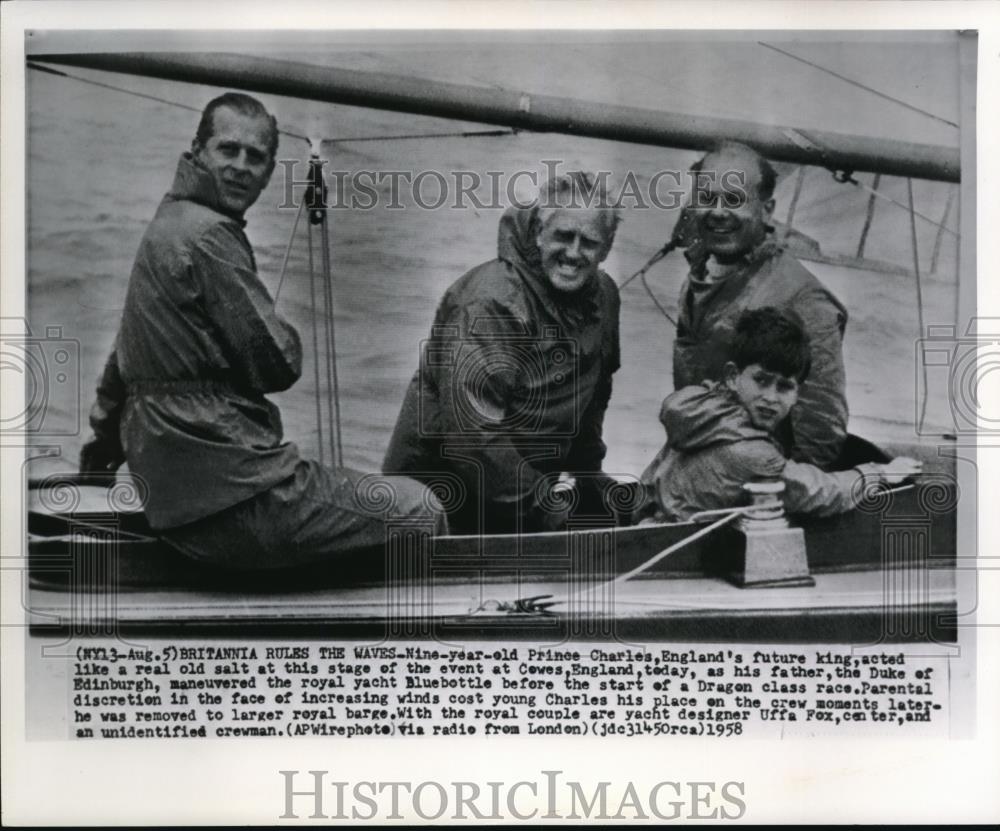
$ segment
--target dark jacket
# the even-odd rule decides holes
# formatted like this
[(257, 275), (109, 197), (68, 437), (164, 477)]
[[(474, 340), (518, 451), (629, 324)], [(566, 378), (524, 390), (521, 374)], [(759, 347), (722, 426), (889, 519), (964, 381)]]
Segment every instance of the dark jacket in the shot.
[(244, 221), (222, 211), (211, 175), (188, 153), (179, 162), (174, 185), (161, 203), (142, 240), (132, 272), (118, 338), (101, 379), (90, 421), (98, 439), (111, 443), (120, 440), (131, 471), (148, 485), (147, 517), (154, 528), (171, 528), (208, 516), (265, 491), (293, 474), (298, 455), (295, 445), (283, 442), (279, 411), (264, 395), (291, 387), (301, 373), (301, 345), (295, 329), (275, 313), (272, 300), (257, 274), (253, 251), (243, 231)]
[[(540, 479), (547, 473), (600, 471), (606, 448), (601, 438), (603, 421), (611, 391), (611, 376), (619, 367), (619, 296), (614, 282), (603, 272), (579, 292), (567, 296), (549, 288), (532, 234), (532, 210), (508, 210), (500, 220), (497, 259), (472, 269), (448, 289), (439, 305), (428, 341), (423, 345), (421, 364), (409, 385), (383, 465), (386, 473), (403, 473), (429, 483), (442, 471), (457, 477), (465, 494), (464, 507), (452, 512), (452, 526), (460, 529), (525, 530), (544, 528), (549, 519), (535, 498)], [(480, 499), (486, 511), (485, 523), (478, 522)]]
[(671, 394), (663, 403), (660, 417), (668, 436), (667, 443), (642, 475), (642, 481), (655, 496), (655, 516), (663, 521), (686, 520), (699, 511), (739, 506), (749, 502), (742, 485), (749, 482), (783, 480), (785, 484), (784, 502), (788, 513), (828, 516), (851, 509), (862, 496), (861, 481), (864, 476), (877, 477), (877, 468), (867, 464), (848, 471), (828, 473), (811, 464), (787, 460), (770, 434), (753, 426), (745, 409), (733, 395), (721, 385), (706, 384), (686, 387)]
[(848, 409), (846, 399), (842, 341), (848, 313), (836, 297), (792, 256), (770, 239), (749, 255), (744, 266), (718, 283), (706, 284), (697, 263), (682, 287), (673, 360), (674, 388), (679, 389), (708, 380), (719, 382), (737, 319), (744, 310), (770, 306), (798, 317), (810, 339), (812, 364), (809, 377), (800, 389), (798, 405), (792, 410), (788, 433), (778, 434), (793, 459), (828, 468), (836, 461), (847, 435)]

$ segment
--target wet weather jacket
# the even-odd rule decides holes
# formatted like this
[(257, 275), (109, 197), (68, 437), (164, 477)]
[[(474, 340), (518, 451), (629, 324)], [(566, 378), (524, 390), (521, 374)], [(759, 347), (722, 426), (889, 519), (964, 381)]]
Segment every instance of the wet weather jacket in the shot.
[[(509, 209), (499, 221), (498, 258), (472, 269), (447, 290), (437, 310), (430, 336), (422, 351), (421, 363), (408, 388), (383, 465), (386, 473), (402, 473), (426, 482), (441, 481), (441, 473), (459, 480), (465, 503), (450, 513), (453, 529), (487, 528), (494, 531), (550, 529), (554, 520), (539, 498), (540, 479), (563, 471), (599, 473), (606, 450), (601, 430), (612, 387), (612, 375), (619, 367), (619, 295), (613, 280), (603, 272), (578, 292), (565, 294), (551, 288), (543, 272), (532, 228), (532, 209)], [(482, 524), (478, 515), (480, 504), (486, 512)]]
[(132, 271), (119, 334), (100, 381), (90, 421), (98, 440), (113, 445), (120, 441), (131, 472), (143, 480), (148, 490), (145, 512), (153, 529), (170, 528), (204, 518), (263, 492), (294, 474), (299, 457), (296, 445), (284, 442), (279, 411), (264, 395), (289, 388), (300, 376), (302, 355), (297, 331), (275, 313), (272, 299), (258, 277), (254, 255), (243, 230), (246, 222), (223, 211), (211, 174), (188, 153), (180, 159), (173, 187), (162, 201), (141, 242)]
[(799, 401), (778, 436), (791, 458), (827, 469), (837, 460), (847, 435), (848, 412), (842, 342), (848, 315), (840, 301), (780, 245), (770, 238), (750, 254), (738, 270), (713, 284), (705, 279), (704, 260), (695, 262), (682, 288), (673, 361), (674, 389), (679, 389), (706, 381), (720, 381), (738, 316), (745, 310), (771, 306), (797, 317), (809, 337), (811, 346), (811, 372), (800, 388)]
[(699, 511), (739, 506), (749, 502), (742, 485), (749, 482), (784, 480), (786, 487), (783, 498), (788, 513), (829, 516), (851, 509), (863, 495), (862, 485), (878, 481), (878, 467), (866, 463), (848, 471), (825, 472), (813, 465), (786, 459), (777, 443), (769, 433), (753, 426), (748, 413), (735, 396), (720, 384), (703, 384), (686, 387), (671, 394), (663, 402), (660, 417), (668, 436), (667, 442), (642, 475), (642, 481), (653, 498), (653, 517), (665, 521), (686, 520)]

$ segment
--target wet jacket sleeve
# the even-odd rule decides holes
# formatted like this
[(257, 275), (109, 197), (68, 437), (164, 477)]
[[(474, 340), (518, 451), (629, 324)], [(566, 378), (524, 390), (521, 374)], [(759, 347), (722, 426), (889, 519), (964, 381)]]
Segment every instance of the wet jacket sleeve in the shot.
[[(786, 513), (822, 517), (835, 515), (853, 509), (863, 497), (863, 486), (880, 480), (878, 465), (864, 464), (847, 471), (825, 472), (814, 465), (786, 460), (777, 448), (765, 441), (746, 441), (723, 446), (726, 473), (740, 483), (781, 479), (785, 484), (783, 499)], [(706, 483), (706, 487), (721, 488), (721, 484)]]
[(276, 313), (273, 300), (257, 274), (253, 254), (242, 232), (228, 225), (217, 224), (202, 235), (192, 249), (192, 267), (206, 299), (207, 310), (227, 360), (242, 386), (261, 394), (286, 390), (300, 377), (302, 364), (301, 342), (296, 329)]
[[(451, 443), (462, 456), (476, 458), (478, 473), (488, 490), (488, 501), (527, 512), (534, 511), (536, 485), (543, 474), (530, 463), (531, 450), (516, 445), (511, 435), (512, 426), (505, 424), (511, 402), (517, 400), (519, 387), (523, 382), (517, 370), (523, 360), (511, 352), (507, 336), (522, 334), (517, 319), (504, 309), (487, 304), (470, 304), (454, 308), (446, 318), (437, 320), (439, 330), (450, 332), (454, 337), (434, 343), (429, 347), (447, 352), (448, 360), (435, 361), (435, 383), (440, 395), (440, 428), (445, 449)], [(476, 468), (463, 464), (459, 468), (471, 476)], [(475, 492), (479, 482), (469, 482)]]
[(782, 473), (786, 488), (784, 495), (786, 512), (816, 516), (830, 516), (850, 510), (863, 498), (865, 484), (880, 480), (876, 465), (863, 465), (847, 471), (825, 472), (811, 464), (788, 461)]
[(845, 392), (845, 374), (842, 350), (844, 320), (842, 314), (821, 289), (807, 291), (798, 300), (795, 307), (810, 338), (812, 363), (809, 376), (800, 389), (798, 402), (791, 414), (794, 441), (791, 451), (792, 460), (813, 464), (821, 468), (828, 468), (838, 457), (847, 434), (848, 409)]
[(117, 356), (117, 349), (115, 345), (109, 355), (97, 387), (96, 399), (90, 411), (90, 424), (97, 440), (110, 449), (116, 449), (120, 452), (121, 445), (120, 434), (120, 423), (126, 396), (126, 388), (120, 374)]
[(578, 434), (571, 447), (569, 465), (572, 470), (578, 472), (596, 472), (601, 470), (607, 449), (602, 437), (604, 420), (612, 392), (612, 374), (620, 368), (619, 313), (620, 304), (617, 289), (613, 288), (606, 309), (608, 319), (606, 348), (603, 354), (601, 372), (590, 401), (581, 418)]
[(610, 375), (600, 379), (590, 403), (582, 415), (579, 433), (573, 443), (569, 465), (573, 472), (596, 472), (601, 470), (607, 447), (602, 438), (604, 416), (606, 412), (612, 391), (612, 381)]

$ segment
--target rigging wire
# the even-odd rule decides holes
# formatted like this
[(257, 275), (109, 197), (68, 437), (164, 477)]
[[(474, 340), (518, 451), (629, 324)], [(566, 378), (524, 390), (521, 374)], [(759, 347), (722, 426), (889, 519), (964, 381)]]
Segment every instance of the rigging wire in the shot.
[(648, 296), (659, 311), (676, 329), (678, 325), (676, 321), (668, 312), (656, 297), (648, 283), (645, 272), (640, 277), (641, 282)]
[(950, 215), (956, 193), (954, 188), (949, 187), (946, 202), (941, 221), (942, 224), (937, 233), (935, 239), (929, 271), (932, 275), (937, 272), (938, 263), (943, 239), (943, 228)]
[(274, 297), (274, 307), (277, 306), (280, 294), (287, 272), (287, 267), (289, 260), (299, 222), (305, 207), (306, 200), (304, 198), (300, 204), (299, 209), (296, 215), (285, 252), (280, 271), (279, 280)]
[[(869, 195), (866, 210), (865, 220), (859, 240), (856, 256), (860, 261), (863, 257), (868, 235), (874, 218), (876, 201), (876, 196), (874, 192)], [(875, 175), (872, 186), (873, 190), (877, 192), (879, 188), (881, 180), (881, 173)]]
[(319, 464), (323, 466), (324, 456), (323, 423), (320, 375), (320, 360), (316, 290), (316, 277), (314, 263), (312, 236), (312, 227), (310, 223), (307, 227), (308, 243), (308, 259), (310, 282), (310, 292), (313, 350), (314, 359), (313, 364), (314, 371), (315, 399), (318, 439)]
[(333, 285), (330, 255), (330, 241), (328, 217), (324, 216), (320, 224), (320, 237), (323, 278), (326, 340), (327, 348), (326, 358), (328, 413), (328, 426), (330, 431), (333, 465), (338, 467), (342, 465), (342, 450), (340, 404), (336, 345)]
[[(39, 71), (74, 80), (97, 87), (114, 91), (168, 105), (200, 114), (204, 108), (194, 107), (183, 103), (153, 95), (68, 73), (29, 61), (27, 63), (28, 67)], [(283, 129), (279, 129), (278, 133), (286, 136), (308, 142), (308, 137)]]
[(897, 104), (907, 109), (958, 129), (959, 124), (887, 94), (818, 64), (766, 42), (758, 41), (760, 45), (801, 63), (805, 64), (883, 99)]
[[(908, 198), (910, 209), (910, 219), (912, 251), (916, 290), (918, 322), (918, 338), (923, 338), (925, 330), (924, 325), (922, 291), (917, 232), (914, 214), (914, 204), (912, 179), (907, 178)], [(928, 403), (928, 378), (927, 361), (921, 361), (923, 381), (923, 392), (917, 428), (918, 435), (922, 432)]]
[[(334, 137), (320, 139), (324, 143), (344, 143), (401, 140), (412, 140), (454, 137), (468, 138), (514, 136), (520, 131), (516, 129), (495, 129), (493, 130), (480, 130), (391, 135), (374, 135), (351, 137)], [(137, 91), (58, 70), (28, 60), (27, 66), (32, 69), (105, 89), (164, 104), (200, 114), (202, 109), (173, 100)], [(309, 143), (308, 136), (284, 129), (279, 129), (279, 134)]]
[(618, 290), (622, 291), (633, 281), (637, 278), (641, 279), (642, 286), (653, 303), (662, 315), (677, 329), (677, 324), (675, 320), (659, 301), (648, 283), (646, 275), (650, 268), (661, 260), (678, 247), (678, 243), (671, 240), (649, 258), (643, 266), (618, 285)]
[(882, 199), (915, 216), (938, 228), (943, 233), (947, 233), (956, 238), (961, 238), (960, 232), (956, 231), (916, 210), (911, 206), (905, 205), (880, 191), (876, 190), (862, 182), (852, 178), (848, 182), (857, 186), (869, 193), (872, 197)]
[(794, 189), (793, 194), (786, 217), (783, 238), (788, 239), (793, 229), (793, 224), (798, 204), (802, 191), (806, 173), (806, 169), (804, 165), (800, 165), (797, 169)]

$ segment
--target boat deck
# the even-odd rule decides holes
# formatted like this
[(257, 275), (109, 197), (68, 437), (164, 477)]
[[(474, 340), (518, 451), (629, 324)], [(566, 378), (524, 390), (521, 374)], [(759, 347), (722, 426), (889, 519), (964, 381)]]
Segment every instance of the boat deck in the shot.
[[(784, 642), (841, 642), (858, 644), (891, 641), (954, 641), (956, 637), (956, 581), (953, 569), (863, 569), (815, 573), (815, 587), (741, 589), (722, 580), (702, 577), (639, 579), (570, 596), (565, 582), (524, 582), (519, 588), (508, 582), (435, 581), (431, 584), (332, 588), (277, 594), (180, 589), (118, 592), (31, 590), (29, 614), (34, 631), (55, 629), (82, 634), (214, 635), (231, 637), (292, 636), (391, 639), (408, 637), (561, 640), (569, 638)], [(563, 601), (547, 610), (516, 611), (515, 600), (544, 596)]]

